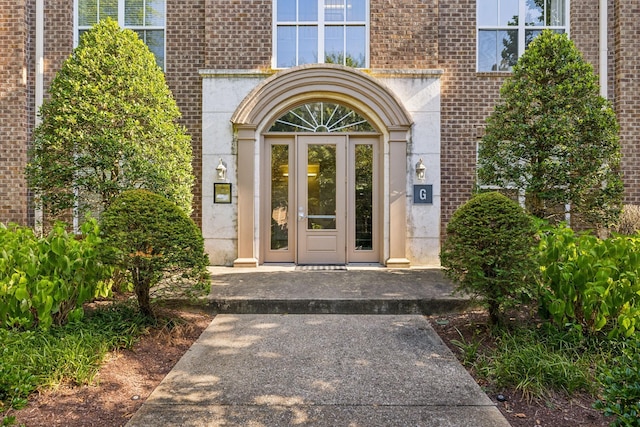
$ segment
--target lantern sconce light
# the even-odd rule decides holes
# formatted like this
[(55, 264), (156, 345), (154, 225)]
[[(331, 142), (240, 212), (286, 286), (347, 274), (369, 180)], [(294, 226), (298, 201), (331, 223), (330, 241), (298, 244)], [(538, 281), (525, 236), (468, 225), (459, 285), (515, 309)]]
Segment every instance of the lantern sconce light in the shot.
[(415, 170), (417, 178), (420, 182), (425, 180), (426, 171), (426, 167), (423, 162), (424, 161), (421, 157), (416, 165)]
[(227, 173), (227, 169), (223, 162), (222, 158), (219, 159), (219, 164), (216, 168), (217, 175), (217, 179), (220, 181), (226, 181)]

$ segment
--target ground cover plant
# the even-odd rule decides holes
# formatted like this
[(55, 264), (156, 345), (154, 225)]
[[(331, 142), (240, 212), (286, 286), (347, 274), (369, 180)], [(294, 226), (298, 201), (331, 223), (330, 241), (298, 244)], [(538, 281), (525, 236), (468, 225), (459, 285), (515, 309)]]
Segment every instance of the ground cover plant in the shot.
[[(26, 404), (28, 396), (35, 391), (67, 383), (79, 385), (91, 383), (108, 351), (120, 348), (130, 348), (150, 324), (151, 320), (140, 313), (134, 305), (122, 303), (97, 309), (81, 321), (73, 320), (62, 326), (53, 326), (49, 329), (20, 330), (0, 328), (0, 340), (3, 344), (0, 360), (0, 413), (19, 408)], [(3, 417), (6, 424), (12, 422), (10, 417)]]

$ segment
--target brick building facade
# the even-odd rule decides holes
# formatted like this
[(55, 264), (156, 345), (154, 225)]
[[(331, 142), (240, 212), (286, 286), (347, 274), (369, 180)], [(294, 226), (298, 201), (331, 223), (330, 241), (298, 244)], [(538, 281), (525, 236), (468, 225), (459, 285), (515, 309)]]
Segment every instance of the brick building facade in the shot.
[[(287, 48), (286, 30), (297, 31), (295, 58), (301, 57), (302, 33), (311, 27), (305, 19), (285, 17), (294, 0), (154, 0), (164, 14), (164, 67), (167, 81), (182, 112), (182, 121), (192, 136), (195, 180), (193, 217), (202, 229), (213, 264), (251, 265), (278, 260), (297, 262), (305, 258), (297, 251), (315, 238), (301, 224), (314, 222), (300, 200), (312, 197), (302, 191), (306, 179), (294, 181), (293, 173), (307, 167), (310, 182), (312, 164), (298, 156), (307, 134), (296, 130), (274, 134), (272, 124), (300, 106), (341, 105), (361, 115), (374, 131), (362, 133), (350, 131), (343, 135), (346, 160), (344, 198), (345, 236), (325, 236), (323, 242), (336, 240), (346, 255), (333, 259), (318, 258), (308, 262), (377, 262), (393, 266), (436, 264), (440, 238), (453, 211), (471, 196), (475, 180), (476, 145), (499, 94), (499, 89), (510, 72), (480, 69), (480, 7), (501, 3), (493, 0), (318, 0), (319, 9), (327, 14), (310, 25), (321, 34), (344, 28), (345, 39), (363, 33), (363, 65), (355, 69), (327, 64), (329, 56), (284, 67), (278, 65)], [(23, 174), (30, 139), (36, 123), (36, 108), (60, 65), (71, 52), (78, 36), (78, 8), (97, 0), (0, 0), (0, 221), (34, 225), (36, 219)], [(606, 93), (614, 105), (620, 125), (626, 203), (640, 204), (640, 151), (636, 148), (640, 137), (640, 60), (637, 56), (640, 11), (631, 1), (607, 0), (606, 14), (601, 11), (602, 0), (548, 1), (544, 14), (560, 11), (563, 28), (596, 71), (607, 64)], [(359, 206), (349, 186), (358, 186), (353, 157), (361, 145), (372, 146), (372, 219), (364, 223), (350, 213)], [(286, 176), (290, 197), (285, 220), (275, 220), (274, 198), (276, 176), (271, 163), (281, 145), (290, 151)], [(361, 247), (359, 237), (348, 237), (363, 227), (373, 229), (366, 239), (370, 255), (364, 256), (348, 247)], [(218, 203), (214, 190), (217, 184), (231, 184), (230, 203)], [(273, 247), (274, 221), (289, 233), (284, 247)], [(324, 143), (343, 149), (341, 139), (323, 140), (326, 132), (320, 132), (306, 149)], [(413, 192), (429, 187), (429, 203), (421, 204)], [(426, 175), (418, 180), (415, 168), (421, 160), (426, 167)], [(522, 0), (520, 12), (533, 7), (534, 1)], [(606, 51), (599, 41), (603, 27), (607, 35)], [(224, 179), (215, 174), (221, 163), (227, 170)], [(327, 37), (318, 47), (327, 50), (333, 41)], [(344, 20), (342, 27), (333, 25), (337, 16)], [(364, 12), (355, 17), (361, 4)]]

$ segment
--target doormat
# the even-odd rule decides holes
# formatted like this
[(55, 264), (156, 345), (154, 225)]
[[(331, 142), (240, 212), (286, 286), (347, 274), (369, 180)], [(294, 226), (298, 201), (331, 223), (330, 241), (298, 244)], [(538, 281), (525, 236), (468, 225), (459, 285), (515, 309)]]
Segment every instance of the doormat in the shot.
[(347, 271), (347, 267), (344, 265), (299, 265), (294, 269), (297, 271)]

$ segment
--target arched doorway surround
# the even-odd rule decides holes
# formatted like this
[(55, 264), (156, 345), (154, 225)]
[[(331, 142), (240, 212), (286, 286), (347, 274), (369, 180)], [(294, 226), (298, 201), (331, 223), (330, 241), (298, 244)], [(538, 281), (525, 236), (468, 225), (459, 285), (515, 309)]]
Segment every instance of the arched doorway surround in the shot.
[(352, 68), (330, 64), (317, 64), (297, 67), (282, 71), (264, 81), (245, 98), (234, 113), (231, 119), (237, 139), (238, 256), (233, 265), (240, 267), (257, 266), (259, 261), (259, 247), (257, 240), (259, 229), (259, 207), (255, 200), (259, 198), (260, 167), (259, 154), (261, 135), (272, 122), (284, 112), (295, 106), (311, 100), (333, 101), (355, 108), (382, 132), (385, 148), (384, 175), (383, 179), (384, 195), (384, 250), (385, 264), (389, 267), (409, 267), (409, 261), (406, 255), (406, 216), (407, 144), (412, 121), (408, 113), (393, 93), (366, 73)]

